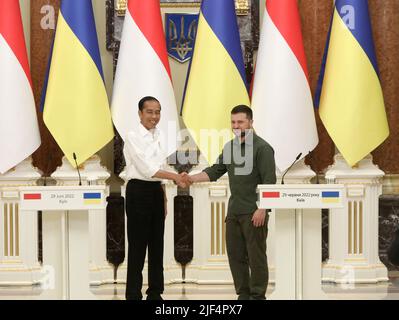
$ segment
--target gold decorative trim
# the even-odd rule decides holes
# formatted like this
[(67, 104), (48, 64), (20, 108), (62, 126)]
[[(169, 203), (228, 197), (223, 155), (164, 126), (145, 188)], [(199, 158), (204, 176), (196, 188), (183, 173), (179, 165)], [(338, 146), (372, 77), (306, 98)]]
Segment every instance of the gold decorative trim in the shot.
[(362, 254), (363, 254), (363, 203), (361, 200), (359, 203), (359, 253)]
[(124, 16), (126, 12), (127, 8), (127, 0), (117, 0), (115, 8), (115, 10), (118, 16)]
[(363, 258), (345, 258), (344, 261), (347, 262), (367, 262), (367, 259)]
[[(18, 268), (2, 268), (1, 271), (4, 272), (28, 272), (37, 271), (41, 271), (41, 268), (22, 268), (24, 269)], [(31, 282), (23, 282), (30, 286), (31, 284)]]
[[(18, 259), (14, 260), (0, 260), (0, 264), (7, 265), (23, 264), (24, 264), (22, 260)], [(3, 270), (2, 268), (1, 270)]]
[[(201, 2), (190, 3), (184, 2), (179, 2), (177, 3), (161, 3), (160, 6), (162, 8), (200, 8), (201, 4)], [(235, 6), (236, 8), (236, 14), (239, 15), (247, 15), (250, 13), (250, 9), (248, 0), (236, 0)], [(116, 2), (115, 11), (116, 11), (118, 16), (123, 16), (126, 14), (127, 6), (127, 0), (119, 0)]]
[[(199, 8), (201, 4), (202, 3), (198, 2), (196, 3), (161, 3), (160, 6), (162, 8)], [(115, 8), (115, 10), (118, 16), (124, 16), (126, 15), (127, 5), (127, 0), (117, 0)]]
[(214, 234), (215, 230), (214, 229), (215, 225), (214, 220), (215, 216), (214, 207), (214, 202), (212, 202), (211, 205), (211, 255), (214, 255), (215, 253), (214, 247), (215, 243), (215, 238)]
[(249, 3), (248, 0), (236, 0), (235, 2), (235, 6), (237, 15), (248, 15), (250, 11)]
[(9, 254), (8, 249), (8, 210), (7, 205), (8, 204), (4, 203), (4, 212), (3, 210), (4, 218), (4, 255), (6, 258)]
[(201, 4), (202, 3), (162, 3), (160, 4), (161, 8), (199, 8)]
[(15, 245), (16, 256), (19, 256), (19, 251), (20, 253), (19, 246), (19, 207), (17, 202), (15, 205), (15, 232), (16, 236), (15, 238), (16, 242)]
[(222, 253), (223, 255), (226, 254), (226, 226), (224, 222), (225, 222), (226, 215), (225, 208), (225, 202), (223, 202), (222, 205), (222, 222), (221, 220), (222, 226)]
[(352, 203), (350, 200), (348, 203), (348, 254), (352, 254)]
[(216, 250), (216, 254), (219, 255), (220, 255), (220, 248), (221, 250), (220, 241), (220, 204), (221, 203), (217, 202), (216, 207), (216, 246), (217, 244)]
[(26, 182), (31, 182), (29, 183), (13, 184), (5, 183), (0, 185), (0, 189), (9, 188), (26, 187), (33, 186), (37, 186), (36, 181), (37, 180), (31, 181), (30, 180)]
[(1, 196), (1, 198), (9, 200), (19, 200), (19, 191), (17, 190), (5, 190), (4, 188), (0, 188), (2, 189)]
[(228, 261), (227, 257), (225, 258), (211, 258), (206, 261), (209, 263), (228, 263)]
[(358, 211), (357, 207), (357, 203), (355, 200), (354, 205), (354, 220), (353, 224), (354, 230), (354, 253), (357, 254), (358, 252), (358, 226), (357, 217)]
[(9, 204), (9, 208), (10, 218), (9, 217), (10, 223), (10, 256), (14, 256), (14, 215), (13, 204)]

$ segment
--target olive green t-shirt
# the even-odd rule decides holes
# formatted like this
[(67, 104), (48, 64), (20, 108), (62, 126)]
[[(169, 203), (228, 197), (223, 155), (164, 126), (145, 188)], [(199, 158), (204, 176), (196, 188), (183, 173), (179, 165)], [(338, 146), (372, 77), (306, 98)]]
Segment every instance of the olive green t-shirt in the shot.
[(231, 193), (228, 208), (228, 214), (240, 215), (245, 214), (252, 214), (258, 209), (257, 204), (257, 186), (260, 184), (276, 184), (274, 150), (267, 142), (251, 131), (246, 137), (244, 142), (236, 138), (230, 141), (225, 145), (222, 153), (214, 165), (204, 170), (209, 177), (211, 181), (216, 181), (227, 172), (228, 174)]

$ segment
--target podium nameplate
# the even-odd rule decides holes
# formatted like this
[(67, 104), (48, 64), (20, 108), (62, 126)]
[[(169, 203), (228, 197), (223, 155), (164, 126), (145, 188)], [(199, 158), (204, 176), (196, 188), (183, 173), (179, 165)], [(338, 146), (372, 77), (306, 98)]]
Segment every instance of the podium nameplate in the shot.
[(343, 208), (346, 204), (346, 198), (345, 186), (341, 184), (301, 184), (283, 185), (258, 185), (258, 192), (259, 198), (258, 207), (264, 209), (275, 209), (273, 213), (274, 220), (273, 222), (275, 242), (278, 246), (275, 258), (275, 289), (270, 298), (279, 300), (292, 299), (309, 299), (316, 300), (328, 298), (321, 285), (321, 263), (322, 259), (321, 252), (322, 239), (321, 235), (322, 223), (322, 209)]
[(61, 186), (59, 187), (47, 187), (37, 188), (39, 187), (28, 188), (24, 187), (20, 192), (20, 204), (21, 210), (49, 210), (53, 211), (78, 210), (100, 210), (106, 208), (106, 203), (104, 193), (104, 186)]
[(279, 209), (308, 209), (315, 208), (313, 209), (328, 208), (342, 208), (344, 203), (343, 199), (345, 195), (343, 187), (336, 185), (331, 186), (327, 185), (291, 185), (273, 185), (258, 185), (258, 207), (262, 208)]

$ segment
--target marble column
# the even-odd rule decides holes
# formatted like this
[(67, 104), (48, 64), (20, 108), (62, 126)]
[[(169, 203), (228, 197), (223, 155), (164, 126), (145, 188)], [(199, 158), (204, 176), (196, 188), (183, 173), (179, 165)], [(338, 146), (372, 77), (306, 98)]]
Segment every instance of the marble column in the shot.
[[(313, 97), (316, 91), (322, 61), (328, 33), (333, 10), (333, 1), (307, 0), (299, 0), (298, 4), (301, 16), (302, 24), (302, 29), (306, 56), (308, 64), (310, 83)], [(333, 163), (333, 159), (335, 152), (334, 144), (328, 134), (321, 121), (317, 111), (316, 112), (316, 118), (320, 143), (316, 149), (307, 157), (306, 164), (310, 165), (313, 171), (320, 173), (324, 172), (327, 167)]]
[(37, 212), (32, 211), (21, 214), (20, 209), (20, 197), (18, 189), (21, 186), (35, 186), (36, 182), (40, 175), (31, 164), (30, 156), (4, 175), (0, 175), (0, 286), (19, 286), (26, 287), (42, 283), (45, 277), (45, 273), (38, 261), (38, 248), (37, 244), (38, 236), (37, 223), (38, 225)]
[(344, 184), (346, 189), (346, 200), (343, 208), (335, 209), (330, 209), (329, 226), (329, 259), (323, 265), (323, 281), (345, 284), (364, 283), (375, 283), (388, 281), (388, 270), (380, 260), (378, 250), (378, 205), (378, 200), (382, 192), (382, 179), (385, 173), (372, 163), (372, 156), (370, 155), (358, 163), (358, 167), (352, 168), (348, 166), (342, 155), (336, 154), (334, 165), (327, 171), (326, 176), (327, 182), (331, 184)]
[(53, 41), (59, 8), (60, 4), (60, 0), (31, 0), (31, 70), (34, 94), (37, 110), (42, 142), (41, 147), (33, 154), (33, 165), (41, 170), (45, 176), (49, 177), (54, 172), (58, 166), (61, 166), (63, 153), (60, 149), (44, 124), (41, 109), (41, 99), (44, 81), (46, 76), (48, 61)]

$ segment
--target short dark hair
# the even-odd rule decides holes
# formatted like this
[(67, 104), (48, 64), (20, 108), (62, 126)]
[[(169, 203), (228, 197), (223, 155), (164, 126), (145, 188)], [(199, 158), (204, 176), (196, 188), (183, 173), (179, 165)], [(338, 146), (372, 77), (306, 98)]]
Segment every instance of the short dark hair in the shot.
[(143, 111), (145, 102), (150, 101), (155, 101), (159, 103), (159, 102), (155, 97), (149, 96), (145, 96), (147, 97), (144, 97), (139, 101), (138, 106), (140, 111)]
[(231, 114), (245, 113), (247, 117), (247, 119), (252, 120), (253, 118), (253, 112), (251, 108), (249, 106), (245, 105), (238, 105), (232, 109)]

